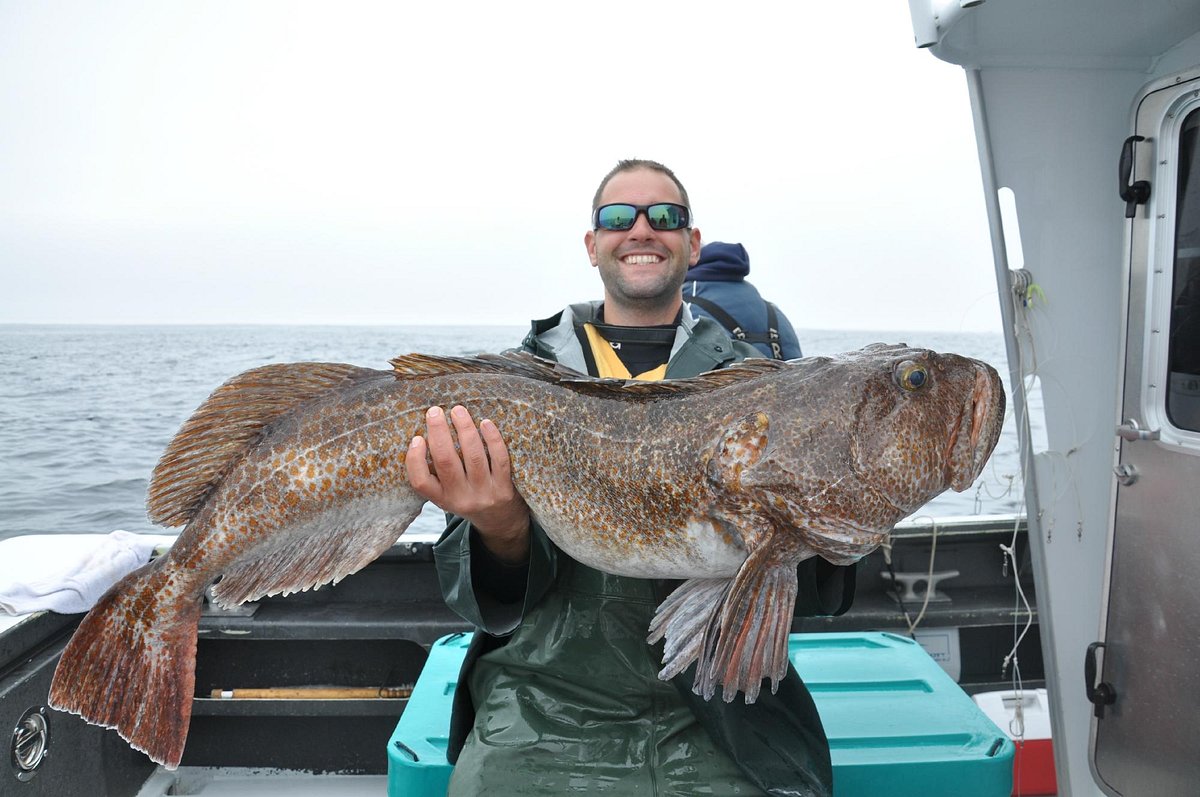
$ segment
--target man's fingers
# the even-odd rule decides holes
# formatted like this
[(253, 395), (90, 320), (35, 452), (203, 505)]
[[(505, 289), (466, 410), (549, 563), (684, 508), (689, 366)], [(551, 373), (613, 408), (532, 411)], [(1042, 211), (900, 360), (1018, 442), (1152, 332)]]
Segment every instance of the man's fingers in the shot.
[(478, 485), (489, 478), (488, 453), (469, 413), (465, 408), (460, 405), (451, 409), (450, 416), (457, 434), (464, 469), (468, 480), (471, 484)]
[(411, 440), (405, 459), (405, 465), (408, 479), (413, 488), (422, 496), (437, 503), (441, 496), (440, 485), (437, 478), (430, 470), (426, 455), (428, 449), (424, 438), (417, 436)]
[(428, 449), (437, 477), (443, 488), (453, 489), (455, 485), (465, 480), (465, 474), (445, 414), (440, 407), (430, 407), (426, 414), (427, 433), (426, 438)]
[(511, 465), (506, 446), (502, 437), (495, 423), (489, 419), (484, 419), (480, 424), (480, 431), (487, 448), (487, 455), (490, 460), (491, 471), (493, 478), (502, 483), (511, 481)]

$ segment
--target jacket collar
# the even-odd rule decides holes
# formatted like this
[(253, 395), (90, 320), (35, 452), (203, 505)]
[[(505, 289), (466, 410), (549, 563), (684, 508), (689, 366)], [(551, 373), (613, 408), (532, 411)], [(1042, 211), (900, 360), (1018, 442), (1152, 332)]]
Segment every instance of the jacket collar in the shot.
[[(751, 356), (761, 355), (740, 350), (718, 325), (710, 319), (693, 317), (688, 306), (684, 304), (680, 324), (677, 329), (666, 374), (669, 378), (691, 376)], [(536, 355), (552, 359), (579, 372), (586, 373), (586, 362), (575, 326), (588, 322), (595, 322), (602, 302), (595, 300), (571, 305), (553, 316), (532, 322), (530, 331), (523, 342), (523, 347)]]

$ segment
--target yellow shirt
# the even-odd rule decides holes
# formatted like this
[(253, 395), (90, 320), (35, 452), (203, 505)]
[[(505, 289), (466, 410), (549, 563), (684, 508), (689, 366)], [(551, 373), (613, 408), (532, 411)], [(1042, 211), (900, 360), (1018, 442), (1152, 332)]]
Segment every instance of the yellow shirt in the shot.
[(596, 365), (599, 377), (630, 379), (641, 381), (655, 381), (662, 380), (665, 376), (667, 366), (666, 362), (655, 368), (636, 375), (631, 375), (627, 368), (608, 341), (600, 335), (593, 324), (585, 322), (584, 327)]

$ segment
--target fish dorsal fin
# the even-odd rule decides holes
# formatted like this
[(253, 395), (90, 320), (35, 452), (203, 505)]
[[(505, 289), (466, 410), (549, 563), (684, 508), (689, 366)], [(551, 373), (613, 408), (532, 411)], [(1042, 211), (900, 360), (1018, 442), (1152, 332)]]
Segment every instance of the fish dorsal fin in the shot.
[(554, 383), (570, 377), (587, 377), (553, 361), (544, 359), (523, 351), (509, 351), (498, 354), (484, 353), (468, 357), (446, 356), (415, 353), (400, 356), (390, 360), (395, 378), (402, 380), (417, 379), (454, 374), (509, 374)]
[(397, 379), (416, 379), (453, 374), (510, 374), (555, 384), (578, 393), (622, 400), (651, 400), (672, 396), (705, 392), (777, 371), (788, 366), (786, 362), (760, 358), (754, 358), (694, 377), (653, 382), (591, 377), (559, 364), (522, 351), (515, 351), (499, 354), (482, 354), (471, 357), (448, 357), (418, 354), (405, 355), (391, 360)]
[(152, 522), (166, 526), (185, 525), (228, 470), (254, 443), (267, 425), (289, 411), (332, 389), (387, 372), (343, 364), (327, 363), (291, 363), (269, 365), (247, 371), (229, 380), (213, 392), (182, 426), (160, 458), (151, 477), (147, 502), (148, 516)]
[(562, 378), (559, 383), (565, 388), (584, 394), (613, 399), (640, 401), (648, 401), (707, 392), (776, 372), (785, 367), (786, 362), (760, 358), (754, 358), (693, 377), (658, 381), (644, 381), (613, 379), (598, 379), (580, 375)]

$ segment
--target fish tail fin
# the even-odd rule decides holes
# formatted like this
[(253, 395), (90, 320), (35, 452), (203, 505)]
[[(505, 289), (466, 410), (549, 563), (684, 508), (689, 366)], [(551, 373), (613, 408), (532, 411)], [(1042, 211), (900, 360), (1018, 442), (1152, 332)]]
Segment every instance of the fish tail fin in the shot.
[(198, 623), (203, 602), (196, 595), (183, 594), (176, 588), (176, 574), (164, 566), (162, 558), (131, 573), (108, 590), (85, 617), (61, 655), (51, 686), (49, 700), (51, 707), (81, 716), (86, 721), (116, 730), (131, 746), (172, 770), (181, 760), (192, 708)]

